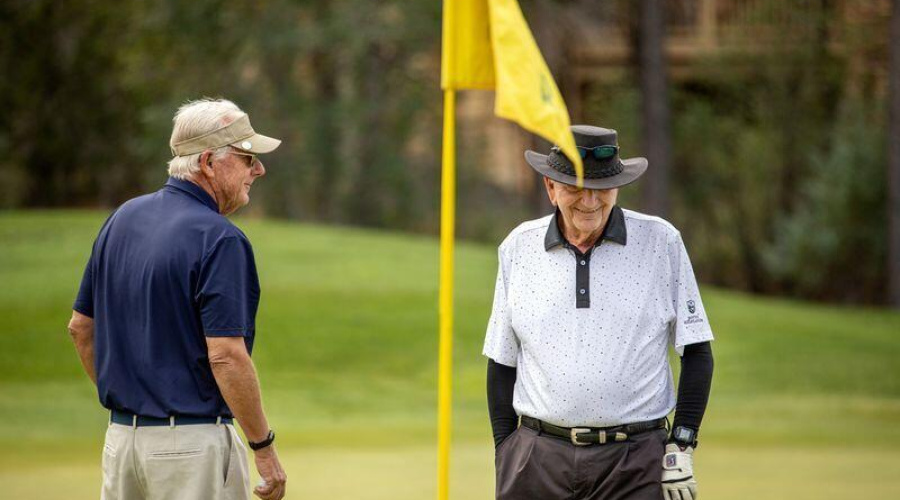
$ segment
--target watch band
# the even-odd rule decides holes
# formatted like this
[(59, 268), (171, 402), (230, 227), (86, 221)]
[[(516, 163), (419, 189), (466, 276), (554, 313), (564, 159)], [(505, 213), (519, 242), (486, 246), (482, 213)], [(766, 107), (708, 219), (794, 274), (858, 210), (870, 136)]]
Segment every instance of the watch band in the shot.
[(258, 442), (254, 442), (248, 441), (248, 445), (252, 450), (256, 451), (266, 447), (270, 445), (274, 442), (275, 438), (275, 434), (273, 430), (269, 430), (267, 437), (262, 441)]

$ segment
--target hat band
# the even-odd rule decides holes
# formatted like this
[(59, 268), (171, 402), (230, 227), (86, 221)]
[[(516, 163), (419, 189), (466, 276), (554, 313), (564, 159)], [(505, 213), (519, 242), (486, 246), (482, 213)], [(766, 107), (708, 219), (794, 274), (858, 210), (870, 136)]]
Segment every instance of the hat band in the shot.
[[(600, 179), (614, 176), (620, 174), (624, 169), (622, 162), (616, 156), (615, 162), (607, 166), (596, 168), (588, 168), (586, 163), (584, 173), (584, 179)], [(551, 152), (547, 159), (547, 163), (555, 170), (566, 175), (573, 176), (577, 175), (574, 166), (567, 161), (560, 161), (558, 154)]]

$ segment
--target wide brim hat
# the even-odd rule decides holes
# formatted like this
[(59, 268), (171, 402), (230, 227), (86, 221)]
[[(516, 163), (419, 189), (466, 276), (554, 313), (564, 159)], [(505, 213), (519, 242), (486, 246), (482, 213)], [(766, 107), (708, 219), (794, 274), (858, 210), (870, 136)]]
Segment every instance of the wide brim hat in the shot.
[[(636, 180), (646, 171), (648, 164), (646, 158), (638, 157), (623, 159), (619, 157), (617, 134), (615, 130), (586, 125), (576, 125), (571, 128), (577, 147), (590, 150), (599, 146), (617, 146), (616, 153), (611, 158), (597, 159), (590, 153), (583, 159), (584, 177), (583, 187), (587, 189), (611, 189), (627, 185)], [(532, 168), (545, 177), (565, 184), (577, 186), (577, 179), (574, 164), (566, 157), (558, 147), (554, 146), (548, 155), (529, 150), (525, 151), (525, 159)]]
[(272, 152), (281, 144), (281, 140), (256, 133), (252, 127), (247, 114), (244, 114), (230, 123), (205, 134), (174, 143), (169, 143), (173, 156), (186, 156), (202, 152), (208, 149), (215, 149), (226, 146), (231, 146), (253, 154), (262, 154)]

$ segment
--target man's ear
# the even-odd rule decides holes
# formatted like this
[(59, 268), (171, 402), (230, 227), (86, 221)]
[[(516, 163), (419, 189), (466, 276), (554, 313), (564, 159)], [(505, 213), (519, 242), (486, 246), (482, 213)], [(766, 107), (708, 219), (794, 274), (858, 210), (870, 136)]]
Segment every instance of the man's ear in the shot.
[(213, 156), (213, 152), (209, 150), (206, 150), (201, 153), (199, 160), (199, 165), (201, 174), (206, 178), (210, 179), (215, 177), (214, 161)]
[(543, 181), (547, 192), (550, 203), (555, 207), (557, 206), (556, 194), (552, 180), (546, 177), (543, 177)]

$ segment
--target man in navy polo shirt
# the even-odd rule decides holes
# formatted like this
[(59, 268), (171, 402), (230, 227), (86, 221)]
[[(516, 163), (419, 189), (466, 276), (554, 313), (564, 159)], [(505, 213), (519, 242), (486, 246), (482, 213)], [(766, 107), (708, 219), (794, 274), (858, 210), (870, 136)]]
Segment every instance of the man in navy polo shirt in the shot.
[(125, 202), (106, 220), (94, 244), (75, 303), (69, 329), (85, 371), (97, 387), (100, 401), (111, 413), (103, 454), (102, 499), (249, 499), (249, 476), (246, 451), (231, 422), (236, 417), (254, 450), (257, 469), (264, 482), (253, 490), (263, 500), (284, 497), (286, 477), (272, 443), (274, 438), (263, 411), (257, 377), (251, 358), (260, 291), (252, 248), (246, 236), (225, 217), (248, 203), (251, 186), (266, 170), (256, 154), (272, 152), (281, 141), (255, 133), (246, 114), (228, 100), (207, 100), (189, 102), (176, 112), (170, 144), (174, 158), (169, 163), (169, 180), (161, 190)]

